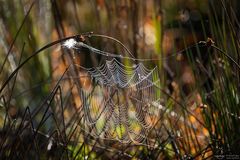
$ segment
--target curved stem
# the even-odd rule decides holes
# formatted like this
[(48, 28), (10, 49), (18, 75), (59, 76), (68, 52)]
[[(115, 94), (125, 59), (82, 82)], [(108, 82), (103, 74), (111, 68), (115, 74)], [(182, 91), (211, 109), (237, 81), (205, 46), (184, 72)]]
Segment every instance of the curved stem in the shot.
[(231, 61), (239, 68), (237, 69), (240, 69), (240, 65), (230, 56), (221, 49), (218, 47), (214, 45), (211, 45), (211, 47), (212, 47), (220, 52)]
[(46, 49), (55, 45), (63, 42), (69, 39), (73, 38), (80, 39), (78, 38), (84, 36), (88, 36), (92, 33), (84, 33), (82, 34), (71, 36), (57, 40), (50, 43), (49, 43), (33, 53), (32, 55), (25, 60), (14, 70), (3, 84), (1, 87), (0, 92), (1, 93), (8, 83), (19, 70), (22, 67), (31, 59)]
[(98, 34), (91, 34), (91, 37), (100, 37), (109, 39), (114, 41), (120, 44), (128, 53), (132, 58), (136, 60), (136, 59), (131, 52), (123, 43), (116, 39), (112, 37), (104, 35)]

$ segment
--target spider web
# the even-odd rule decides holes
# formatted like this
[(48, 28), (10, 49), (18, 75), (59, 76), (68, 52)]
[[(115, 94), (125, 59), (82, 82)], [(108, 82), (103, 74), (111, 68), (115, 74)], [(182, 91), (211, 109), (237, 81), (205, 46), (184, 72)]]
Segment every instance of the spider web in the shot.
[(120, 141), (122, 143), (145, 143), (151, 131), (158, 123), (161, 116), (168, 110), (160, 104), (160, 92), (159, 88), (160, 84), (160, 80), (157, 67), (150, 69), (146, 68), (142, 63), (136, 63), (131, 66), (126, 66), (117, 59), (124, 59), (135, 60), (131, 57), (125, 57), (96, 49), (82, 42), (77, 42), (72, 39), (64, 44), (67, 49), (72, 49), (78, 52), (83, 48), (87, 48), (90, 52), (90, 53), (99, 54), (106, 57), (111, 58), (111, 60), (107, 60), (102, 64), (97, 67), (87, 68), (80, 66), (82, 76), (85, 72), (90, 78), (91, 84), (87, 87), (81, 87), (80, 92), (81, 106), (84, 117), (82, 123), (83, 130), (92, 136), (97, 138)]
[(159, 109), (151, 103), (158, 101), (161, 96), (157, 94), (157, 89), (156, 85), (159, 85), (159, 81), (157, 68), (150, 70), (144, 67), (142, 63), (137, 64), (131, 67), (125, 66), (114, 58), (113, 59), (98, 67), (94, 68), (82, 68), (90, 75), (93, 84), (87, 89), (81, 89), (81, 95), (82, 105), (84, 109), (86, 131), (90, 133), (94, 136), (109, 139), (113, 139), (128, 143), (132, 141), (137, 142), (142, 142), (146, 137), (150, 129), (155, 125), (157, 117), (159, 117)]

